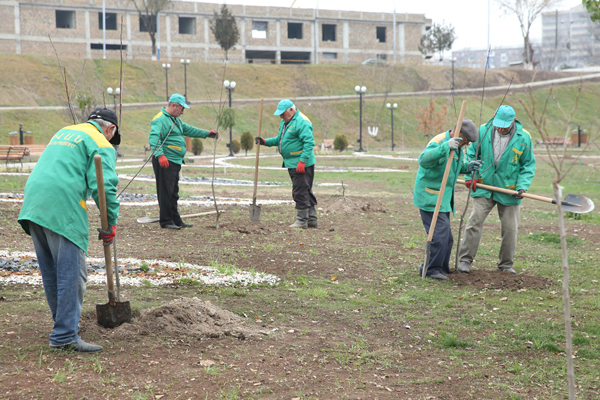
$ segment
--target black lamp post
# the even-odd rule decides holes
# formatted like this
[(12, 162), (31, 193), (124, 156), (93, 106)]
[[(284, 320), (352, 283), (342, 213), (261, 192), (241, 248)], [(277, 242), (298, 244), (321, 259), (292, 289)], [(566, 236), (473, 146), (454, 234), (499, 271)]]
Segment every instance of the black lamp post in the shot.
[(113, 96), (114, 109), (115, 113), (117, 112), (116, 101), (116, 97), (120, 95), (120, 88), (116, 88), (114, 91), (112, 87), (108, 87), (107, 90), (108, 94)]
[[(231, 109), (232, 105), (232, 92), (235, 88), (236, 87), (236, 83), (235, 81), (231, 81), (225, 80), (223, 84), (228, 91), (229, 99), (229, 106)], [(229, 127), (229, 132), (230, 140), (228, 146), (230, 150), (229, 157), (234, 157), (234, 155), (232, 149), (232, 126)]]
[(166, 98), (167, 102), (169, 100), (168, 79), (168, 70), (171, 66), (172, 65), (163, 63), (162, 66), (165, 70), (166, 78)]
[(363, 148), (362, 147), (362, 110), (363, 96), (367, 89), (365, 86), (361, 86), (363, 87), (357, 85), (354, 89), (359, 95), (360, 106), (359, 107), (360, 111), (359, 112), (359, 138), (357, 141), (359, 144), (359, 148), (356, 152), (364, 152)]
[(395, 145), (394, 140), (394, 123), (393, 125), (394, 120), (393, 116), (394, 108), (395, 110), (398, 106), (398, 104), (397, 103), (393, 103), (393, 105), (387, 102), (386, 107), (391, 110), (391, 148), (393, 153)]
[(184, 67), (184, 88), (185, 90), (184, 97), (187, 103), (187, 65), (190, 64), (190, 59), (185, 59), (187, 60), (181, 59), (180, 58), (180, 62)]

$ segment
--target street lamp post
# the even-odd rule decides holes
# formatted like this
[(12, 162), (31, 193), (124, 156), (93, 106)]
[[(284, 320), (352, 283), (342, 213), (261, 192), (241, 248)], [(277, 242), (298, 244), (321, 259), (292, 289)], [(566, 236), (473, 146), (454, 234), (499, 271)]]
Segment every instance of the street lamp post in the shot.
[(168, 70), (171, 66), (171, 65), (167, 63), (168, 64), (163, 63), (162, 66), (165, 70), (166, 78), (166, 99), (168, 102), (169, 98), (168, 81)]
[[(223, 84), (224, 84), (224, 87), (228, 90), (229, 100), (229, 106), (231, 109), (232, 105), (232, 92), (235, 88), (236, 87), (236, 83), (235, 81), (231, 81), (225, 80)], [(232, 127), (230, 124), (229, 130), (229, 134), (230, 138), (228, 146), (230, 150), (229, 157), (233, 157), (234, 155), (232, 149)]]
[(117, 109), (116, 102), (116, 97), (120, 95), (120, 88), (116, 88), (114, 91), (112, 87), (108, 87), (107, 90), (108, 94), (113, 96), (114, 110), (116, 114)]
[(393, 105), (387, 102), (386, 107), (391, 110), (391, 148), (393, 153), (395, 145), (394, 140), (394, 120), (393, 116), (394, 108), (395, 110), (398, 106), (398, 104), (397, 103), (393, 103)]
[(358, 141), (359, 145), (359, 149), (355, 151), (360, 152), (364, 152), (364, 151), (362, 147), (362, 110), (363, 96), (367, 89), (365, 86), (361, 86), (363, 87), (357, 85), (354, 89), (359, 95), (359, 99), (360, 103), (359, 108), (359, 137)]
[(184, 67), (184, 91), (185, 89), (184, 97), (187, 103), (187, 65), (190, 64), (190, 59), (185, 59), (187, 60), (181, 59), (180, 58), (180, 62)]
[[(451, 95), (455, 95), (455, 81), (454, 76), (455, 78), (454, 71), (454, 67), (456, 60), (456, 58), (452, 58), (451, 60), (452, 66), (452, 82), (451, 91)], [(489, 66), (486, 66), (486, 68), (489, 68)], [(489, 63), (489, 60), (488, 61)]]

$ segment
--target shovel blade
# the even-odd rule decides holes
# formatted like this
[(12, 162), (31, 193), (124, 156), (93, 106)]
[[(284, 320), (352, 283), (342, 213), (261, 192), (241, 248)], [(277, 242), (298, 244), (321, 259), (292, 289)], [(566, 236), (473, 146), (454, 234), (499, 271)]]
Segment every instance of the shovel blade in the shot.
[(253, 205), (250, 209), (249, 216), (250, 214), (250, 221), (253, 222), (260, 222), (260, 220), (261, 206), (255, 205)]
[(562, 210), (569, 212), (582, 214), (583, 213), (587, 213), (593, 210), (595, 206), (592, 200), (586, 197), (578, 195), (572, 194), (568, 194), (563, 202), (569, 203), (569, 205), (562, 204)]
[(124, 323), (130, 323), (132, 318), (130, 304), (129, 300), (124, 302), (115, 302), (114, 306), (112, 303), (100, 304), (96, 304), (97, 320), (99, 324), (106, 328), (115, 328)]

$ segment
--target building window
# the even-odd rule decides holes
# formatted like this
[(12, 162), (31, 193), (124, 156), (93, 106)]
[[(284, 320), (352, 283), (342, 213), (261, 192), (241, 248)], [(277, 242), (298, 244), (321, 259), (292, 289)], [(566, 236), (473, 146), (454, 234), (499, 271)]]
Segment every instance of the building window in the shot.
[(387, 55), (385, 54), (377, 54), (376, 56), (378, 60), (383, 60), (384, 62), (387, 58)]
[(71, 11), (55, 10), (56, 20), (56, 28), (63, 29), (75, 29), (76, 25), (75, 11)]
[(252, 32), (252, 38), (259, 39), (266, 39), (267, 37), (267, 31), (268, 23), (265, 21), (253, 21)]
[[(106, 30), (117, 30), (117, 14), (115, 13), (105, 13), (106, 21)], [(99, 29), (101, 30), (103, 29), (102, 12), (98, 12), (98, 17)]]
[(337, 59), (337, 53), (331, 52), (323, 52), (322, 57), (323, 60), (333, 60)]
[(302, 23), (288, 23), (288, 39), (302, 39)]
[(386, 42), (386, 27), (376, 27), (376, 34), (377, 42), (383, 43)]
[(336, 41), (336, 25), (334, 24), (323, 24), (322, 27), (322, 41)]
[(142, 32), (149, 32), (149, 31), (151, 27), (153, 32), (156, 32), (156, 15), (150, 15), (143, 19), (140, 15), (139, 22), (139, 31)]
[[(103, 50), (103, 43), (90, 43), (90, 49), (93, 50)], [(119, 50), (121, 49), (121, 45), (117, 44), (106, 44), (106, 50)], [(123, 45), (122, 47), (123, 51), (127, 51), (127, 45)]]
[(194, 35), (196, 32), (196, 23), (195, 25), (196, 19), (193, 17), (179, 17), (179, 34), (187, 34)]

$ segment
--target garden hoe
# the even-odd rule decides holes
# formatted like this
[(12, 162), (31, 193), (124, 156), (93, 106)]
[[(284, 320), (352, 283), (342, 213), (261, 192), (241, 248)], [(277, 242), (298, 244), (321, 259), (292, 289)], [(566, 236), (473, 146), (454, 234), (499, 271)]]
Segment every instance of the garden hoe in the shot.
[[(103, 245), (104, 251), (106, 272), (108, 288), (108, 294), (109, 302), (105, 304), (96, 304), (97, 319), (99, 324), (106, 328), (115, 328), (126, 322), (131, 322), (131, 310), (129, 301), (121, 302), (116, 300), (115, 295), (113, 272), (111, 253), (111, 246)], [(105, 192), (101, 156), (97, 154), (94, 158), (98, 191), (98, 199), (101, 217), (102, 229), (107, 230), (109, 229), (107, 213)]]
[[(586, 197), (572, 194), (568, 194), (563, 202), (561, 200), (561, 206), (563, 211), (581, 214), (590, 212), (595, 208), (594, 204), (592, 200)], [(477, 183), (475, 187), (511, 195), (516, 194), (519, 192), (513, 190)], [(520, 196), (553, 204), (558, 202), (554, 199), (540, 196), (526, 193), (522, 193)], [(457, 180), (457, 184), (465, 184), (465, 180)]]
[[(256, 156), (255, 169), (254, 186), (252, 207), (250, 210), (250, 222), (260, 222), (260, 217), (261, 207), (256, 204), (257, 193), (257, 189), (258, 169), (259, 163), (260, 143), (256, 143)], [(262, 98), (261, 100), (259, 116), (258, 135), (259, 136), (261, 135), (262, 119), (264, 101)]]
[[(210, 211), (206, 212), (199, 213), (193, 214), (183, 215), (179, 216), (183, 219), (184, 218), (190, 218), (209, 215), (212, 215), (218, 213), (215, 211)], [(152, 223), (159, 222), (160, 218), (153, 218), (146, 216), (137, 219), (137, 222), (142, 224), (147, 223)], [(225, 212), (225, 210), (221, 210), (223, 211), (219, 211), (220, 214)]]

